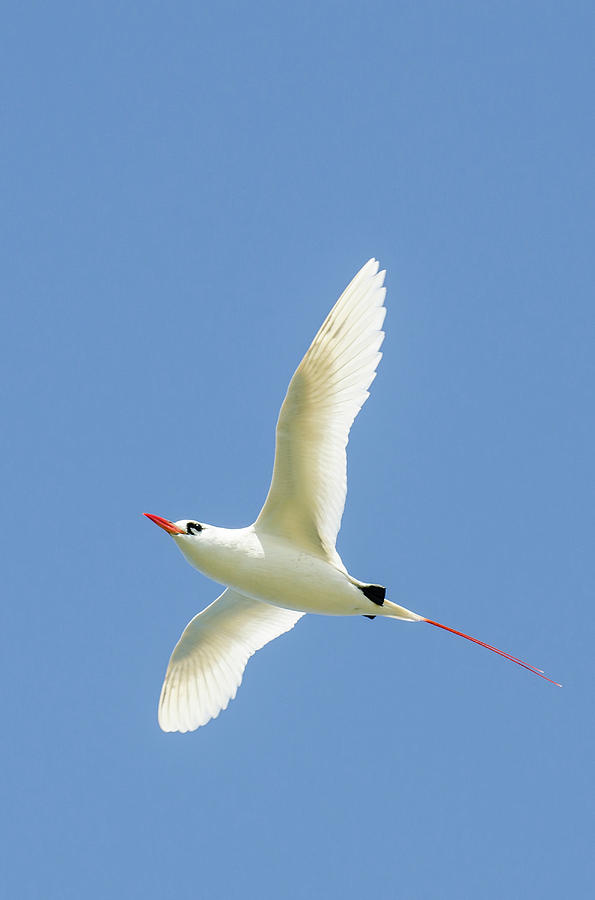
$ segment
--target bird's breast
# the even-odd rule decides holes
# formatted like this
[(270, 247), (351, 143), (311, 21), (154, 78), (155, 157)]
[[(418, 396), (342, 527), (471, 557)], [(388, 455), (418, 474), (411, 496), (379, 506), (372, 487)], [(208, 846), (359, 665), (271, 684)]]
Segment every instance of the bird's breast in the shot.
[(213, 533), (207, 542), (197, 538), (190, 546), (181, 546), (182, 551), (192, 565), (217, 582), (233, 588), (247, 596), (287, 608), (332, 615), (359, 614), (367, 605), (361, 593), (340, 570), (325, 560), (314, 556), (275, 536), (258, 534), (252, 529), (230, 530), (218, 529), (218, 534)]

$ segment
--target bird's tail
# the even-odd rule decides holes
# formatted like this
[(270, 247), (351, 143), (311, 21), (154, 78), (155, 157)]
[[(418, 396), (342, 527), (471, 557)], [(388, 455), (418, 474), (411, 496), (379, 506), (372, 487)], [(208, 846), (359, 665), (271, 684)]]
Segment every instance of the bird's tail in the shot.
[(414, 612), (396, 604), (388, 599), (385, 599), (381, 607), (378, 607), (377, 614), (406, 621), (424, 621), (424, 617), (419, 615)]
[(554, 681), (546, 676), (542, 670), (518, 658), (467, 634), (417, 614), (388, 600), (385, 599), (382, 607), (379, 607), (377, 614), (395, 618), (407, 621), (419, 621), (427, 623), (454, 634), (460, 636), (485, 648), (511, 661), (555, 685), (561, 687), (560, 683)]

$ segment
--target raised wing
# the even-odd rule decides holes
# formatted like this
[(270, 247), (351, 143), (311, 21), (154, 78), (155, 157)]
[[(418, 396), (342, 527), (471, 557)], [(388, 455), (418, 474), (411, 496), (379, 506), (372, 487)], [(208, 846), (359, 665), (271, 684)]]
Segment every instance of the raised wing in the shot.
[(158, 718), (160, 727), (165, 731), (191, 732), (218, 715), (235, 696), (248, 660), (256, 651), (275, 638), (291, 629), (304, 613), (280, 608), (260, 601), (247, 598), (229, 587), (208, 607), (192, 619), (185, 629), (171, 656), (160, 696)]
[(379, 263), (372, 258), (358, 273), (342, 294), (324, 322), (292, 379), (280, 412), (276, 432), (276, 452), (272, 481), (266, 501), (255, 524), (258, 530), (284, 536), (306, 550), (335, 563), (340, 562), (335, 547), (345, 502), (347, 484), (345, 451), (352, 422), (369, 395), (368, 390), (382, 355), (379, 350), (385, 335), (381, 330), (386, 311), (384, 307), (384, 271), (378, 273)]

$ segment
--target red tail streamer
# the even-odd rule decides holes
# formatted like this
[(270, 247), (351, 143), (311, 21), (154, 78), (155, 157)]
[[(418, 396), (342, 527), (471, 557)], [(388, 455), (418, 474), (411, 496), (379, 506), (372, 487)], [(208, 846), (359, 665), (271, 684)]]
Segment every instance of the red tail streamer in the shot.
[(497, 648), (471, 636), (435, 621), (425, 618), (423, 621), (464, 638), (482, 646), (513, 662), (553, 684), (562, 688), (562, 685), (554, 681), (543, 674), (543, 670), (537, 668)]

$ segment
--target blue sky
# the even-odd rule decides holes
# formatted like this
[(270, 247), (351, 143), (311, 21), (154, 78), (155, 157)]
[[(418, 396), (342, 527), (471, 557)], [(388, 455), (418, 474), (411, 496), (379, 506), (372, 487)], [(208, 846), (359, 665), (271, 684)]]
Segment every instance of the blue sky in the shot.
[[(6, 896), (25, 898), (339, 898), (584, 897), (591, 891), (589, 794), (593, 754), (593, 352), (592, 3), (276, 3), (13, 4), (3, 22), (3, 277), (2, 378), (3, 588), (1, 645), (4, 732), (0, 879)], [(170, 540), (140, 515), (143, 511), (237, 527), (254, 520), (269, 484), (276, 416), (290, 376), (331, 305), (356, 270), (373, 254), (388, 269), (385, 357), (349, 445), (350, 490), (338, 550), (355, 576), (386, 585), (393, 600), (538, 664), (566, 686), (560, 690), (485, 651), (435, 629), (376, 620), (309, 617), (250, 661), (239, 696), (219, 719), (192, 735), (165, 735), (156, 726), (156, 703), (168, 655), (187, 620), (217, 595), (218, 587), (187, 567)]]

